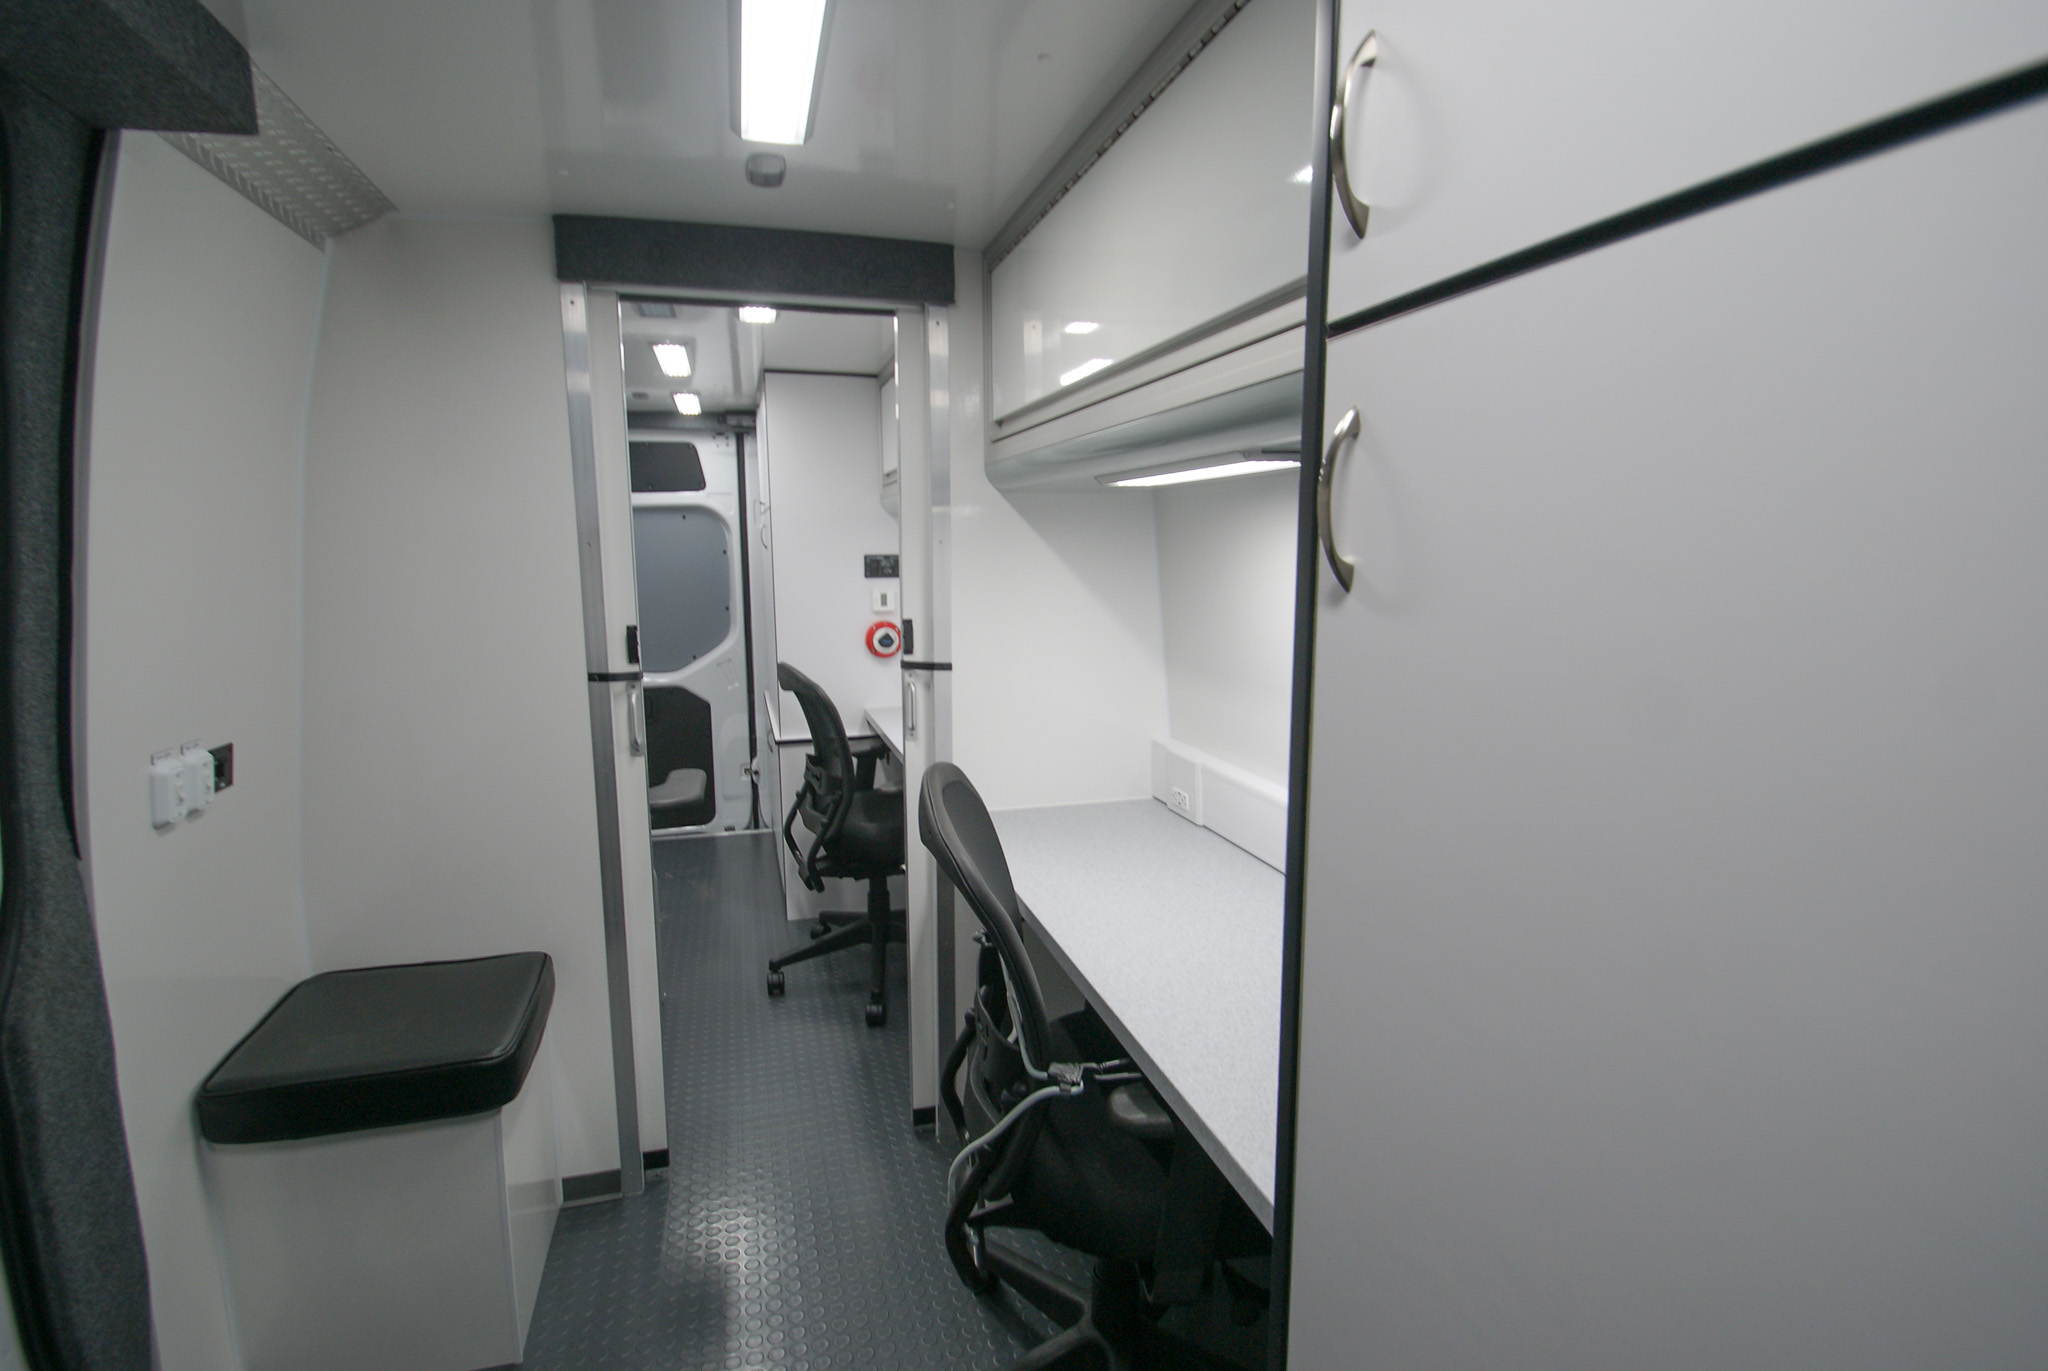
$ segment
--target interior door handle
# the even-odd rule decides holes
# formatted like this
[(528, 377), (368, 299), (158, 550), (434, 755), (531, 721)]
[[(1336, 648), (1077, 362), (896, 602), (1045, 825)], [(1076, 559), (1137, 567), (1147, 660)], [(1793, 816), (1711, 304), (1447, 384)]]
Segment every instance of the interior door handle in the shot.
[(1370, 206), (1355, 195), (1349, 180), (1346, 146), (1346, 112), (1354, 76), (1374, 69), (1378, 53), (1377, 35), (1374, 29), (1368, 32), (1350, 61), (1336, 90), (1330, 120), (1330, 154), (1334, 186), (1339, 203), (1354, 234), (1361, 239), (1365, 236)]
[(1321, 546), (1330, 569), (1343, 591), (1349, 594), (1355, 578), (1355, 564), (1337, 552), (1334, 535), (1332, 505), (1332, 480), (1337, 459), (1342, 449), (1356, 437), (1360, 428), (1360, 412), (1355, 407), (1348, 409), (1336, 425), (1319, 467), (1317, 491), (1317, 522)]
[(633, 756), (644, 756), (646, 752), (643, 687), (639, 682), (630, 683), (627, 705), (629, 754)]
[(904, 696), (903, 737), (906, 742), (917, 739), (917, 678), (907, 674), (903, 676)]

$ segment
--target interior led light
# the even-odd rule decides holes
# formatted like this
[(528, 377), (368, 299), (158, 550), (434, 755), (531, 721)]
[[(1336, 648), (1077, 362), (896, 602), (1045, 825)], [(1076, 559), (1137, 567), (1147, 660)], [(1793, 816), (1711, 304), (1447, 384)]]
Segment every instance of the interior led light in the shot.
[(671, 377), (687, 377), (691, 375), (691, 365), (687, 349), (682, 343), (668, 342), (659, 342), (652, 345), (652, 350), (658, 365), (664, 374)]
[(677, 392), (673, 397), (676, 408), (679, 413), (686, 416), (696, 416), (702, 414), (702, 406), (700, 396), (692, 392)]
[(1069, 335), (1087, 335), (1096, 332), (1100, 327), (1099, 322), (1085, 321), (1074, 321), (1065, 325), (1063, 332)]
[(778, 314), (774, 308), (765, 306), (741, 306), (737, 312), (741, 322), (752, 324), (766, 324), (774, 322)]
[(788, 145), (802, 144), (809, 138), (814, 114), (817, 78), (822, 62), (824, 29), (829, 0), (742, 0), (740, 7), (739, 66), (739, 135), (749, 141)]
[(1060, 386), (1067, 386), (1087, 377), (1104, 368), (1112, 365), (1114, 359), (1098, 357), (1089, 359), (1078, 366), (1061, 374), (1059, 380)]
[(1307, 165), (1296, 172), (1291, 179), (1293, 183), (1307, 185), (1313, 183), (1313, 165)]
[(1295, 466), (1297, 462), (1293, 459), (1260, 458), (1235, 461), (1221, 464), (1138, 476), (1097, 478), (1103, 485), (1121, 488), (1157, 487), (1252, 474)]

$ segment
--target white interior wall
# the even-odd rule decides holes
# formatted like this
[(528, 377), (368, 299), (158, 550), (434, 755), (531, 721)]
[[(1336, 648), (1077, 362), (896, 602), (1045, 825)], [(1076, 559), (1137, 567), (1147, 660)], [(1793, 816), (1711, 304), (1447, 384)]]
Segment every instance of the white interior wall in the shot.
[[(874, 657), (865, 647), (865, 632), (876, 619), (898, 617), (873, 611), (869, 594), (873, 586), (900, 587), (896, 579), (868, 581), (863, 572), (863, 555), (899, 552), (899, 526), (881, 505), (879, 388), (873, 377), (779, 373), (764, 376), (758, 438), (766, 482), (774, 576), (776, 650), (780, 658), (817, 682), (836, 703), (849, 734), (871, 733), (861, 720), (864, 709), (900, 704), (900, 672), (895, 660)], [(795, 696), (777, 690), (780, 736), (808, 736)]]
[(957, 295), (951, 334), (953, 728), (954, 757), (994, 809), (1147, 797), (1150, 741), (1167, 732), (1168, 712), (1153, 500), (1145, 491), (1008, 494), (993, 489), (985, 474), (984, 304), (979, 253), (956, 253)]
[[(577, 1175), (616, 1167), (617, 1151), (590, 742), (558, 295), (546, 221), (384, 220), (336, 240), (307, 433), (305, 765), (305, 897), (314, 969), (537, 949), (553, 955), (558, 981), (550, 1028), (558, 1070), (557, 1111), (563, 1171)], [(659, 1042), (639, 1045), (640, 1072), (660, 1071)]]
[[(114, 1031), (125, 1125), (142, 1217), (160, 1365), (167, 1371), (214, 1371), (239, 1365), (202, 1187), (191, 1097), (206, 1074), (309, 967), (300, 885), (301, 426), (319, 317), (324, 256), (153, 135), (120, 138), (82, 465), (76, 716), (81, 834)], [(145, 775), (151, 753), (192, 740), (235, 744), (235, 781), (202, 815), (163, 832), (151, 827)]]
[(1172, 737), (1282, 786), (1287, 783), (1296, 552), (1297, 473), (1292, 469), (1154, 490), (1165, 667)]
[[(850, 736), (872, 733), (862, 718), (865, 709), (899, 705), (901, 672), (896, 660), (874, 657), (865, 646), (865, 632), (876, 619), (900, 617), (873, 611), (870, 594), (874, 585), (900, 592), (900, 579), (866, 579), (864, 555), (899, 552), (900, 528), (881, 503), (880, 388), (872, 377), (784, 373), (765, 375), (758, 420), (757, 448), (767, 502), (775, 658), (812, 677), (833, 701)], [(772, 668), (760, 685), (776, 701), (775, 756), (783, 805), (791, 802), (800, 786), (810, 731), (794, 696), (778, 688)], [(822, 895), (805, 889), (785, 852), (785, 899), (791, 919), (809, 918), (821, 909), (858, 910), (865, 908), (865, 885), (844, 879), (828, 879)], [(892, 901), (901, 908), (901, 880), (892, 883)]]

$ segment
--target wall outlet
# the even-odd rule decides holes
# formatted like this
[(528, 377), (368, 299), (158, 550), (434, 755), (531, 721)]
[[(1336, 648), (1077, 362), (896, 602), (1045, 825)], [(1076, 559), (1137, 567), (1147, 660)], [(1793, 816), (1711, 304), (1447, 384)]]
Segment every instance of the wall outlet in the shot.
[(1169, 803), (1171, 807), (1185, 815), (1193, 816), (1193, 803), (1191, 795), (1186, 789), (1177, 786), (1170, 788)]

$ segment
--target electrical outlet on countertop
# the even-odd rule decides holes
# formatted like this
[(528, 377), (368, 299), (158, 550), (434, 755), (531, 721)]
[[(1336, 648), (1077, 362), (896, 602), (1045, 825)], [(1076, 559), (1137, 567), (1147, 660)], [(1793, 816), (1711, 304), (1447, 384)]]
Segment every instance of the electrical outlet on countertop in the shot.
[(1172, 787), (1170, 791), (1170, 798), (1171, 806), (1182, 813), (1188, 815), (1192, 815), (1192, 797), (1186, 789), (1179, 787)]

